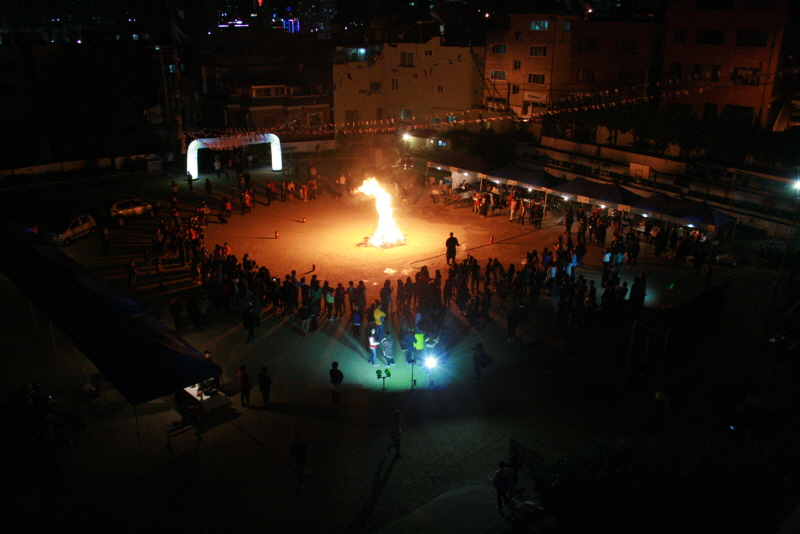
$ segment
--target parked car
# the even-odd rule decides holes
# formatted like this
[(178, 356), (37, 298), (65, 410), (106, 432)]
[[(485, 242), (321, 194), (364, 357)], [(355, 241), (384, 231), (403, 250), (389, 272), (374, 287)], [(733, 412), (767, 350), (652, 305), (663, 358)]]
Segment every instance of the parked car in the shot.
[(112, 202), (110, 209), (105, 214), (108, 219), (114, 220), (120, 225), (124, 225), (126, 218), (147, 215), (154, 218), (158, 215), (159, 205), (157, 202), (149, 202), (138, 199), (124, 198), (126, 199), (118, 199)]
[(50, 228), (44, 232), (44, 237), (56, 244), (61, 245), (69, 245), (75, 240), (90, 234), (96, 233), (97, 229), (97, 225), (94, 219), (91, 215), (82, 215), (71, 220), (68, 224), (60, 225), (50, 225)]

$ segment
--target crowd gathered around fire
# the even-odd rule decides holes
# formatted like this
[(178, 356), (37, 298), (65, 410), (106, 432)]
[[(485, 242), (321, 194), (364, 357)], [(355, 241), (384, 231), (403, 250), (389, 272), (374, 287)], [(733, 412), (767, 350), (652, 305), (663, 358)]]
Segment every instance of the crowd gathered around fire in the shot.
[[(557, 219), (565, 229), (551, 246), (523, 253), (520, 263), (503, 264), (497, 257), (480, 260), (463, 252), (458, 260), (454, 248), (447, 253), (447, 269), (431, 271), (423, 265), (413, 277), (385, 281), (377, 293), (372, 295), (363, 281), (332, 281), (319, 279), (316, 274), (274, 273), (246, 253), (240, 256), (227, 243), (214, 245), (211, 251), (206, 247), (204, 230), (209, 221), (213, 186), (206, 179), (206, 196), (186, 220), (178, 209), (177, 184), (173, 182), (170, 194), (170, 219), (160, 221), (144, 254), (141, 268), (133, 259), (127, 269), (131, 290), (136, 288), (140, 268), (149, 275), (154, 268), (161, 288), (165, 281), (164, 265), (168, 258), (190, 268), (192, 282), (203, 287), (182, 298), (174, 293), (168, 302), (176, 330), (181, 329), (184, 306), (191, 326), (200, 330), (209, 324), (209, 316), (223, 310), (240, 309), (248, 343), (255, 339), (255, 331), (264, 313), (292, 318), (298, 335), (307, 336), (331, 322), (337, 329), (342, 323), (352, 336), (361, 341), (371, 364), (377, 365), (381, 353), (386, 364), (393, 365), (395, 349), (404, 351), (406, 364), (412, 364), (421, 352), (446, 342), (444, 323), (448, 312), (455, 309), (470, 327), (479, 329), (492, 321), (491, 310), (506, 321), (508, 341), (515, 341), (519, 324), (527, 322), (530, 311), (538, 306), (542, 294), (549, 297), (557, 323), (571, 328), (590, 321), (598, 310), (636, 314), (644, 306), (648, 283), (644, 272), (636, 276), (631, 287), (619, 278), (624, 268), (635, 268), (642, 243), (654, 247), (656, 257), (667, 253), (676, 262), (685, 261), (691, 254), (697, 273), (704, 267), (708, 243), (703, 233), (677, 227), (664, 231), (650, 220), (642, 229), (626, 224), (624, 219), (605, 216), (599, 206), (587, 212), (569, 207)], [(293, 180), (267, 183), (264, 202), (316, 199), (319, 187), (317, 171), (311, 165), (307, 182), (295, 189)], [(254, 185), (248, 173), (239, 173), (229, 195), (222, 196), (216, 217), (223, 223), (234, 213), (231, 200), (238, 197), (242, 216), (256, 207)], [(510, 214), (510, 220), (524, 224), (526, 216), (534, 228), (541, 228), (545, 204), (516, 197), (512, 188), (503, 192), (498, 208)], [(604, 249), (602, 275), (599, 285), (580, 274), (589, 244)], [(484, 217), (496, 193), (475, 191), (473, 212)], [(344, 175), (330, 182), (333, 196), (353, 191), (353, 181)], [(711, 267), (706, 268), (706, 286), (710, 282)], [(448, 249), (455, 245), (448, 239)]]

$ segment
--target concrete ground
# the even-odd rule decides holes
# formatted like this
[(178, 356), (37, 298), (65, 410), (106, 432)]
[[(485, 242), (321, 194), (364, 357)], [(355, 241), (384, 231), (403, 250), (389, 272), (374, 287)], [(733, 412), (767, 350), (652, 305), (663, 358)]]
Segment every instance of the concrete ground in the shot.
[[(504, 314), (495, 301), (491, 324), (475, 331), (455, 312), (446, 320), (447, 340), (432, 382), (419, 368), (414, 369), (417, 386), (411, 390), (411, 367), (396, 365), (384, 391), (368, 361), (363, 339), (354, 340), (345, 321), (324, 322), (310, 338), (302, 338), (294, 321), (266, 312), (253, 344), (247, 345), (236, 310), (220, 312), (203, 331), (185, 328), (179, 333), (200, 350), (209, 350), (224, 370), (224, 388), (233, 400), (231, 417), (201, 434), (185, 433), (173, 439), (170, 453), (163, 428), (178, 418), (168, 397), (132, 409), (111, 386), (95, 401), (75, 401), (75, 392), (97, 372), (93, 365), (3, 277), (0, 330), (7, 354), (2, 360), (2, 388), (7, 394), (29, 380), (38, 380), (58, 404), (73, 407), (87, 427), (74, 433), (75, 445), (63, 451), (6, 441), (8, 496), (4, 505), (10, 531), (71, 529), (135, 532), (158, 530), (308, 532), (492, 532), (506, 524), (494, 508), (494, 493), (486, 478), (507, 455), (509, 438), (520, 441), (548, 461), (603, 439), (647, 440), (647, 395), (623, 394), (620, 388), (628, 346), (623, 332), (614, 351), (599, 341), (614, 336), (617, 322), (611, 317), (565, 336), (555, 335), (547, 296), (515, 344), (506, 341)], [(251, 215), (234, 215), (229, 225), (211, 224), (207, 229), (206, 246), (227, 242), (239, 258), (246, 252), (279, 277), (293, 269), (334, 283), (364, 280), (373, 299), (384, 280), (411, 276), (423, 265), (444, 271), (443, 242), (451, 231), (462, 241), (459, 258), (469, 253), (484, 264), (489, 257), (519, 264), (526, 251), (551, 246), (562, 229), (549, 218), (540, 232), (497, 216), (483, 220), (466, 210), (431, 203), (426, 193), (396, 210), (396, 219), (407, 236), (407, 246), (384, 250), (357, 246), (375, 227), (374, 201), (363, 195), (334, 198), (325, 190), (316, 201), (259, 204)], [(86, 239), (63, 250), (125, 291), (124, 263), (141, 255), (155, 223), (143, 219), (112, 230), (112, 255), (104, 257), (96, 240)], [(626, 269), (623, 279), (630, 283), (639, 269), (648, 273), (648, 305), (652, 311), (678, 303), (702, 292), (703, 284), (688, 265), (675, 266), (644, 248), (638, 270)], [(132, 295), (172, 328), (165, 300), (174, 291), (193, 291), (187, 268), (169, 262), (167, 288), (159, 289), (154, 277), (143, 276)], [(241, 408), (234, 382), (235, 371), (246, 362), (253, 379), (261, 365), (268, 365), (274, 382), (269, 408), (265, 411), (255, 389), (252, 409)], [(756, 318), (737, 315), (726, 323), (734, 334), (721, 341), (722, 350), (746, 349), (753, 342)], [(310, 442), (305, 488), (299, 489), (288, 449), (297, 434)], [(387, 454), (391, 413), (398, 408), (404, 413), (402, 460)], [(483, 343), (495, 360), (477, 386), (472, 378), (471, 346)], [(331, 406), (326, 372), (333, 360), (339, 361), (345, 376), (341, 406)], [(769, 284), (769, 274), (750, 269), (741, 288), (745, 298)], [(592, 246), (582, 275), (599, 281), (600, 250)], [(676, 435), (701, 435), (710, 422), (701, 418), (674, 430)], [(280, 174), (260, 169), (253, 172), (262, 200), (265, 181)], [(181, 194), (186, 210), (206, 196), (198, 182), (193, 195)], [(168, 191), (169, 179), (152, 178), (137, 187)], [(737, 376), (753, 364), (732, 358), (728, 370)], [(228, 184), (214, 178), (213, 210)], [(743, 272), (719, 267), (716, 278), (741, 277)], [(689, 399), (699, 399), (706, 391), (688, 383)], [(45, 490), (54, 480), (58, 491), (48, 500)], [(397, 332), (396, 314), (388, 328)], [(707, 413), (697, 400), (696, 413)], [(739, 391), (725, 391), (732, 399)]]

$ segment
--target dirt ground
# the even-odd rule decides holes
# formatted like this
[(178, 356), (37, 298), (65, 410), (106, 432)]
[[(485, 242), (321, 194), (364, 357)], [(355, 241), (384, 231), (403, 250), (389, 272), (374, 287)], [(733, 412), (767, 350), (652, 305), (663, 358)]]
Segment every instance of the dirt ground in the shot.
[[(235, 310), (219, 313), (208, 329), (180, 331), (197, 349), (210, 351), (224, 371), (224, 388), (234, 401), (231, 417), (204, 432), (200, 441), (191, 431), (172, 439), (173, 452), (167, 452), (165, 427), (178, 418), (169, 399), (159, 399), (133, 409), (111, 387), (100, 400), (75, 401), (75, 393), (97, 370), (3, 277), (2, 289), (3, 389), (8, 393), (26, 381), (38, 379), (60, 404), (74, 408), (87, 427), (75, 433), (75, 445), (65, 450), (25, 447), (6, 439), (7, 514), (11, 531), (73, 528), (135, 532), (156, 530), (310, 532), (374, 532), (447, 491), (485, 482), (497, 461), (507, 455), (509, 438), (515, 438), (547, 461), (605, 439), (651, 439), (647, 423), (649, 391), (624, 392), (621, 387), (627, 353), (629, 321), (608, 317), (565, 335), (554, 329), (549, 299), (544, 297), (516, 343), (506, 341), (504, 314), (495, 301), (491, 324), (475, 331), (455, 312), (446, 320), (446, 342), (432, 378), (414, 367), (415, 389), (400, 352), (384, 391), (361, 341), (353, 339), (346, 321), (324, 322), (310, 338), (302, 338), (294, 321), (267, 312), (250, 345)], [(399, 205), (395, 216), (407, 245), (383, 250), (358, 245), (375, 229), (374, 200), (362, 195), (335, 198), (325, 189), (316, 201), (259, 204), (253, 213), (207, 227), (207, 247), (227, 242), (239, 258), (246, 253), (280, 277), (292, 270), (335, 283), (364, 280), (373, 299), (384, 281), (413, 276), (421, 266), (445, 271), (444, 242), (450, 231), (460, 240), (459, 259), (470, 253), (484, 265), (489, 257), (519, 264), (526, 251), (552, 245), (561, 229), (551, 217), (540, 232), (511, 222), (499, 215), (482, 220), (468, 209), (432, 203), (426, 191), (419, 190), (409, 206)], [(683, 382), (689, 416), (671, 425), (668, 439), (703, 438), (748, 386), (747, 376), (765, 367), (742, 355), (757, 339), (757, 318), (733, 314), (725, 320), (729, 334), (704, 360), (690, 364), (699, 371)], [(648, 273), (648, 305), (652, 313), (701, 293), (704, 284), (689, 268), (658, 259), (645, 246), (638, 270), (626, 269), (623, 279), (630, 283), (639, 269)], [(125, 290), (121, 266), (145, 247), (154, 222), (141, 221), (113, 231), (113, 257), (103, 257), (94, 239), (74, 244), (64, 251)], [(187, 269), (170, 262), (166, 290), (160, 290), (153, 278), (141, 277), (139, 290), (131, 294), (172, 327), (164, 302), (172, 291), (192, 291)], [(245, 362), (254, 380), (261, 365), (269, 365), (273, 386), (269, 410), (241, 408), (234, 381), (235, 370)], [(739, 284), (745, 301), (769, 283), (769, 273), (718, 268), (717, 277), (749, 280)], [(310, 442), (306, 487), (299, 490), (288, 449), (297, 434)], [(404, 413), (402, 461), (387, 455), (391, 414), (396, 408)], [(471, 347), (481, 341), (496, 360), (477, 386), (472, 378)], [(333, 360), (340, 362), (345, 378), (341, 406), (331, 406), (326, 372)], [(703, 378), (719, 370), (717, 353), (732, 355), (724, 367), (737, 381), (724, 387)], [(601, 251), (591, 246), (582, 275), (599, 282)], [(255, 173), (262, 203), (265, 180), (281, 175), (262, 170)], [(714, 411), (699, 400), (716, 388)], [(214, 208), (227, 184), (215, 180)], [(198, 185), (186, 208), (205, 196)], [(47, 499), (45, 488), (55, 483), (56, 497)], [(397, 315), (387, 329), (397, 331)], [(252, 404), (262, 405), (256, 389)]]

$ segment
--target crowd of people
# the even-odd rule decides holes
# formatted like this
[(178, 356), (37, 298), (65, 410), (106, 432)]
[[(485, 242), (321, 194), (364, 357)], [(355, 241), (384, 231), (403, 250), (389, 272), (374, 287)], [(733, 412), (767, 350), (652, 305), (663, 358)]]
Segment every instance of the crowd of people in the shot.
[[(212, 186), (206, 181), (207, 200), (201, 200), (188, 219), (182, 218), (177, 205), (177, 185), (173, 182), (170, 193), (171, 218), (159, 222), (141, 261), (148, 275), (155, 268), (160, 287), (164, 285), (165, 273), (162, 261), (170, 257), (190, 270), (192, 282), (202, 289), (169, 300), (176, 330), (181, 327), (184, 307), (193, 328), (208, 327), (210, 313), (239, 308), (248, 343), (253, 342), (264, 311), (294, 319), (299, 336), (310, 336), (327, 322), (346, 323), (352, 337), (360, 341), (371, 364), (377, 365), (380, 356), (387, 365), (393, 365), (395, 349), (404, 350), (406, 365), (414, 364), (420, 354), (442, 343), (446, 314), (454, 307), (470, 327), (481, 328), (492, 321), (492, 309), (506, 321), (508, 340), (515, 341), (519, 324), (526, 322), (532, 309), (537, 307), (542, 294), (549, 296), (555, 318), (571, 326), (586, 324), (598, 310), (637, 313), (644, 306), (647, 284), (645, 272), (635, 277), (631, 288), (621, 277), (624, 268), (636, 268), (642, 242), (655, 247), (656, 257), (667, 252), (678, 262), (693, 254), (696, 268), (702, 267), (707, 240), (701, 232), (689, 232), (677, 227), (668, 232), (649, 222), (641, 232), (622, 217), (610, 217), (597, 207), (589, 211), (568, 207), (559, 221), (565, 229), (550, 246), (522, 254), (520, 264), (503, 264), (498, 258), (490, 258), (483, 264), (469, 254), (456, 262), (457, 238), (447, 239), (447, 269), (443, 272), (422, 266), (413, 278), (386, 280), (376, 295), (369, 295), (364, 281), (332, 282), (312, 274), (307, 278), (294, 271), (279, 276), (246, 253), (239, 257), (227, 243), (213, 245), (213, 252), (205, 244), (205, 228), (209, 221)], [(482, 216), (498, 197), (500, 209), (508, 211), (511, 220), (540, 227), (545, 205), (516, 197), (511, 188), (502, 195), (476, 192), (474, 210)], [(313, 165), (309, 165), (307, 181), (297, 188), (292, 180), (269, 180), (265, 189), (265, 205), (274, 201), (315, 200), (320, 178)], [(255, 207), (254, 185), (247, 171), (238, 174), (229, 196), (221, 197), (219, 220), (230, 218), (233, 208), (230, 198), (238, 198), (243, 216)], [(599, 285), (580, 274), (590, 244), (603, 249), (603, 268)], [(352, 180), (343, 174), (332, 180), (334, 195), (352, 191)], [(137, 267), (133, 261), (127, 268), (132, 288), (136, 288)]]

